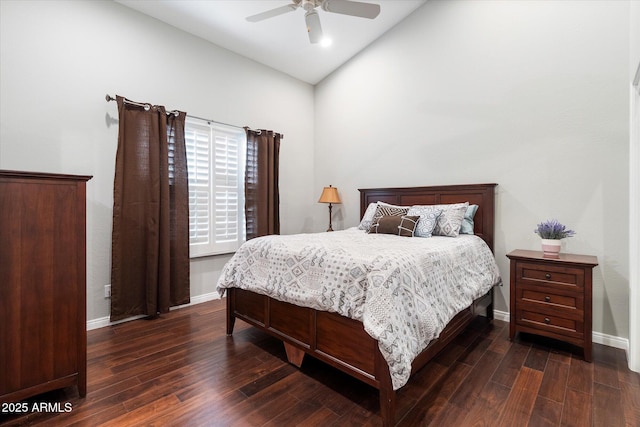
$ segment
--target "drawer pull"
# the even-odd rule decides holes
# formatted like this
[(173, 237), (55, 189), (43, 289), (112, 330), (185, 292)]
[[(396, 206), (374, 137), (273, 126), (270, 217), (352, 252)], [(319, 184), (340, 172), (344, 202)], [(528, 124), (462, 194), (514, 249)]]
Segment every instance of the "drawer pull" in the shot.
[(544, 321), (547, 325), (548, 324), (550, 323), (550, 319), (549, 318), (545, 318)]
[(545, 302), (549, 302), (551, 300), (550, 296), (545, 296), (544, 298)]
[(551, 274), (550, 273), (546, 273), (545, 276), (546, 279), (550, 279), (551, 278)]

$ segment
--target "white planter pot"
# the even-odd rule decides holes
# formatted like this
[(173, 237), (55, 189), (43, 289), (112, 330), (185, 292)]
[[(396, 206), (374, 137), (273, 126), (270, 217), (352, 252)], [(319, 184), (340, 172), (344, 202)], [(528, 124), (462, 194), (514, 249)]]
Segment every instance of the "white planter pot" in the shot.
[(542, 249), (544, 256), (558, 257), (560, 252), (561, 246), (561, 240), (557, 239), (541, 239)]

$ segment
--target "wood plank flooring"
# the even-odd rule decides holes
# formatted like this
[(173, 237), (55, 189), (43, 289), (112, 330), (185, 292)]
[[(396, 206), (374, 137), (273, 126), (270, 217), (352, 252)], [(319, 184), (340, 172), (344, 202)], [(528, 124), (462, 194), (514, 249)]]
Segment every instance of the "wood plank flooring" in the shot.
[[(225, 302), (217, 300), (174, 311), (155, 320), (139, 320), (88, 332), (88, 395), (82, 400), (73, 388), (53, 392), (27, 400), (30, 411), (25, 414), (0, 414), (2, 424), (8, 426), (35, 425), (44, 426), (381, 426), (377, 391), (308, 356), (299, 370), (287, 363), (282, 343), (237, 320), (233, 337), (225, 336)], [(624, 351), (595, 344), (592, 364), (584, 362), (577, 350), (554, 341), (521, 334), (512, 343), (508, 338), (508, 323), (479, 320), (414, 377), (398, 394), (397, 414), (398, 424), (404, 426), (590, 426), (623, 427), (640, 426), (640, 376), (628, 370)], [(32, 411), (33, 404), (53, 403), (41, 411)]]

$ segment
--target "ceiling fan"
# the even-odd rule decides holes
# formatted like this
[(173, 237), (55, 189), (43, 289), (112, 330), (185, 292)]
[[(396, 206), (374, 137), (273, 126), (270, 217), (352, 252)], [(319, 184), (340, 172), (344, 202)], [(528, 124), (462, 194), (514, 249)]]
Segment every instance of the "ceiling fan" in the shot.
[(257, 22), (294, 11), (300, 7), (306, 11), (305, 15), (305, 19), (310, 42), (313, 44), (320, 42), (323, 37), (319, 16), (315, 9), (320, 6), (324, 11), (329, 12), (371, 19), (376, 18), (380, 12), (380, 6), (377, 4), (346, 0), (292, 0), (291, 4), (280, 7), (247, 17), (246, 20), (250, 22)]

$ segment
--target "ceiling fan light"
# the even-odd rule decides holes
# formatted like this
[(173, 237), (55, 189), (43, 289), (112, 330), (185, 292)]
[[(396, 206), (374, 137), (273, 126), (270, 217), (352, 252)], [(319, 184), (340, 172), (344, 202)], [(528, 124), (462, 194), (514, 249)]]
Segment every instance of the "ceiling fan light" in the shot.
[(305, 17), (306, 24), (310, 42), (313, 44), (318, 43), (323, 39), (323, 35), (319, 17), (318, 13), (314, 10), (309, 10), (311, 11), (306, 12)]

